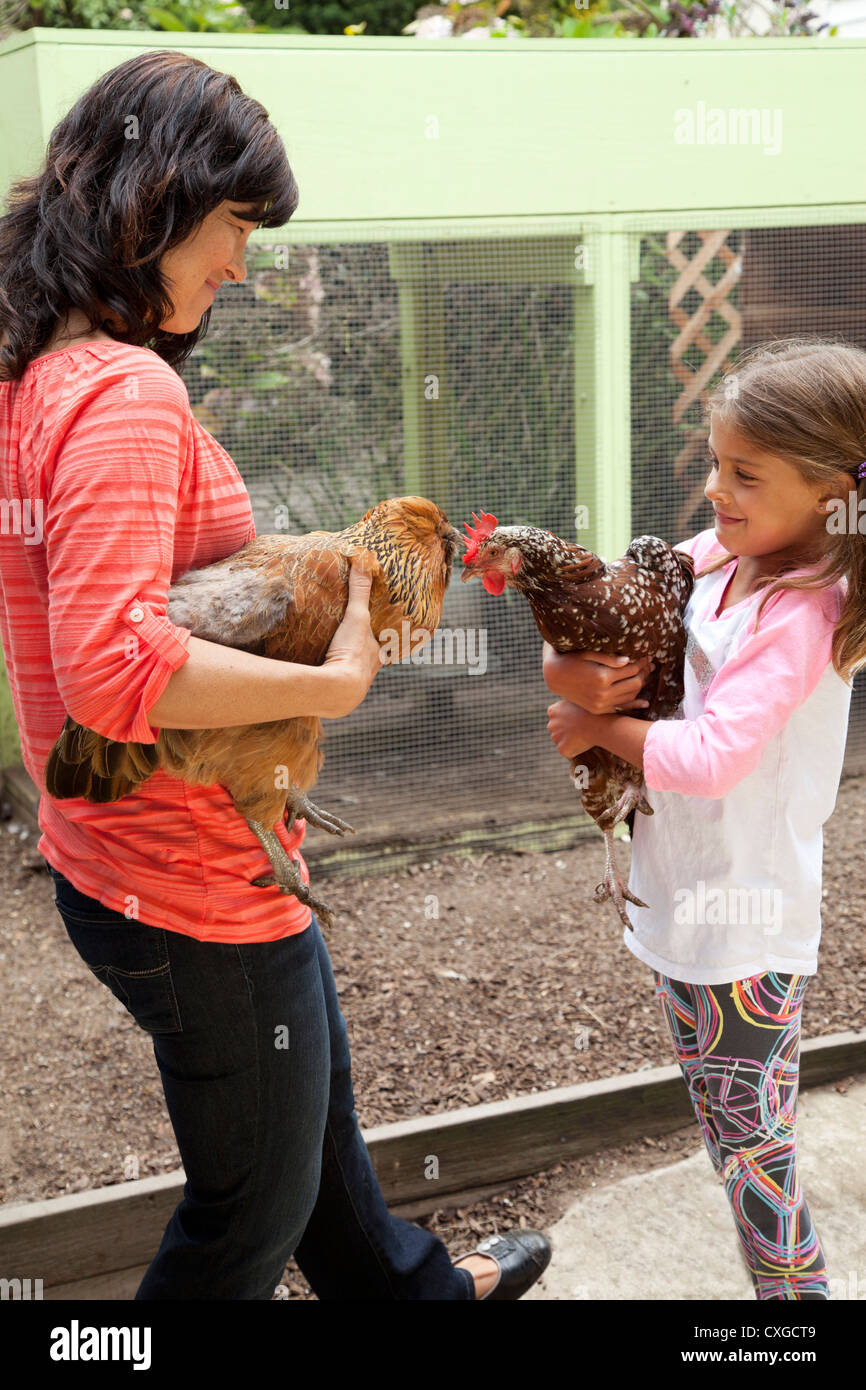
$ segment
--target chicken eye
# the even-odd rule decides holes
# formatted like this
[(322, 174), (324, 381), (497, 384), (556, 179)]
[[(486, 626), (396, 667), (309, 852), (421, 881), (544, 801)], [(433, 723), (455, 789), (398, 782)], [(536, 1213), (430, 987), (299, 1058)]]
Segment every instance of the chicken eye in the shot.
[(488, 551), (487, 552), (490, 557), (494, 558), (498, 556), (500, 552), (500, 547), (495, 544), (488, 547)]

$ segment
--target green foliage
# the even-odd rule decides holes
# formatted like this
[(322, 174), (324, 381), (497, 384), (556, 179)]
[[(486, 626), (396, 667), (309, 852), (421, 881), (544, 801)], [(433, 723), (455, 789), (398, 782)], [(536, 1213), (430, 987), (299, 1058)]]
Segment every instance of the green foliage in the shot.
[(41, 4), (33, 0), (0, 0), (0, 40), (13, 32), (24, 31), (34, 26), (82, 29), (141, 30), (163, 30), (173, 32), (282, 32), (305, 32), (266, 0), (260, 7), (267, 20), (276, 20), (277, 28), (267, 23), (256, 23), (248, 8), (229, 0), (167, 0), (161, 5), (152, 5), (149, 0), (41, 0)]
[(417, 8), (414, 0), (280, 0), (287, 8), (276, 8), (274, 0), (245, 0), (245, 7), (251, 18), (258, 24), (284, 33), (291, 25), (297, 30), (320, 35), (342, 35), (347, 25), (366, 22), (366, 35), (400, 35), (402, 28), (413, 19)]
[(22, 0), (17, 4), (4, 5), (0, 0), (0, 37), (6, 37), (11, 32), (24, 31), (33, 27), (87, 29), (138, 30), (150, 28), (143, 0), (41, 0), (40, 4)]
[(146, 7), (146, 14), (151, 28), (169, 31), (202, 32), (217, 31), (224, 32), (267, 32), (267, 27), (253, 23), (244, 7), (231, 0), (173, 0), (169, 6), (158, 8)]
[(592, 38), (604, 38), (621, 36), (627, 32), (618, 21), (605, 18), (606, 0), (597, 0), (592, 5), (578, 10), (576, 6), (570, 6), (571, 13), (565, 15), (553, 25), (551, 37), (560, 37), (569, 39)]
[(648, 37), (688, 38), (693, 37), (740, 37), (765, 36), (814, 36), (827, 29), (831, 36), (837, 33), (836, 27), (829, 28), (826, 23), (814, 24), (819, 17), (809, 10), (807, 0), (775, 0), (759, 10), (763, 20), (769, 20), (769, 27), (754, 28), (752, 20), (756, 17), (752, 0), (648, 0), (600, 0), (600, 4), (581, 9), (575, 5), (570, 6), (572, 13), (554, 25), (554, 36), (567, 38)]
[[(419, 6), (416, 0), (248, 0), (242, 5), (226, 0), (168, 0), (157, 6), (146, 0), (0, 0), (0, 38), (35, 26), (84, 29), (142, 30), (152, 29), (181, 32), (251, 32), (341, 34), (351, 25), (364, 25), (364, 34), (399, 36), (419, 13), (444, 15), (453, 21), (455, 38), (477, 25), (499, 26), (499, 36), (583, 38), (634, 37), (743, 37), (757, 32), (751, 27), (753, 0), (601, 0), (582, 5), (569, 0), (509, 0), (476, 0), (467, 6), (452, 0)], [(837, 27), (815, 22), (820, 18), (808, 9), (808, 0), (776, 0), (761, 9), (767, 36), (836, 35)]]

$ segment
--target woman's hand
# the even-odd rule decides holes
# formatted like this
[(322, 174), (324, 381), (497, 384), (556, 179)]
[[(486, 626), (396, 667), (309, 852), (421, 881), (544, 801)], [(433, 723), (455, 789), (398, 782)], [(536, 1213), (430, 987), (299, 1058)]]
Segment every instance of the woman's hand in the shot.
[(565, 699), (548, 706), (548, 730), (559, 752), (569, 760), (597, 744), (597, 733), (596, 716)]
[(636, 698), (654, 664), (648, 656), (632, 662), (627, 656), (585, 651), (565, 654), (557, 653), (549, 643), (543, 642), (543, 675), (548, 688), (556, 695), (592, 714), (604, 714), (648, 707), (649, 701)]
[(367, 570), (362, 557), (353, 557), (350, 561), (348, 602), (343, 619), (336, 630), (326, 653), (322, 669), (328, 672), (331, 695), (328, 712), (324, 717), (338, 718), (347, 715), (362, 702), (382, 665), (380, 644), (372, 633), (369, 610), (372, 576)]

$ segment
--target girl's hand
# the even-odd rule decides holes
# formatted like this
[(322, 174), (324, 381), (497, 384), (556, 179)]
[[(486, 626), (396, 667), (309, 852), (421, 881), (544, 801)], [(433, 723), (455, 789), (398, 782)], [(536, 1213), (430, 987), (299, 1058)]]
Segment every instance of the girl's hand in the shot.
[(548, 642), (543, 643), (543, 675), (548, 688), (555, 694), (596, 715), (649, 707), (648, 701), (636, 698), (645, 682), (652, 665), (648, 656), (634, 662), (616, 655), (586, 651), (564, 654), (557, 653)]
[(548, 730), (560, 754), (570, 759), (592, 747), (597, 745), (597, 731), (596, 716), (584, 709), (566, 700), (561, 700), (548, 707)]

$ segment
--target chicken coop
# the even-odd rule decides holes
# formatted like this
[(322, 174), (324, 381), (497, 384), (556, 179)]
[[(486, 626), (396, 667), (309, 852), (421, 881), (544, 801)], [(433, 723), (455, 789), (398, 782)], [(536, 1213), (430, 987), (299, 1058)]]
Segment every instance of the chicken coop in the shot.
[[(182, 371), (195, 414), (230, 452), (248, 487), (259, 533), (341, 529), (385, 496), (419, 493), (432, 497), (458, 527), (482, 508), (503, 523), (542, 525), (613, 560), (643, 532), (678, 542), (711, 525), (700, 401), (745, 347), (790, 333), (816, 333), (866, 348), (865, 39), (478, 41), (114, 32), (35, 28), (0, 47), (0, 186), (39, 167), (52, 126), (96, 77), (143, 48), (179, 48), (229, 73), (266, 107), (285, 144), (300, 190), (299, 210), (284, 228), (252, 234), (245, 282), (220, 289), (207, 333)], [(461, 847), (565, 846), (586, 826), (567, 769), (548, 736), (540, 640), (524, 599), (459, 583), (459, 561), (444, 604), (443, 640), (427, 661), (384, 669), (358, 711), (328, 726), (317, 800), (357, 826), (349, 845), (310, 829), (306, 844), (311, 860), (374, 868)], [(866, 760), (863, 683), (856, 680), (845, 770), (861, 771)], [(7, 691), (4, 695), (2, 762), (12, 773), (19, 754)]]

